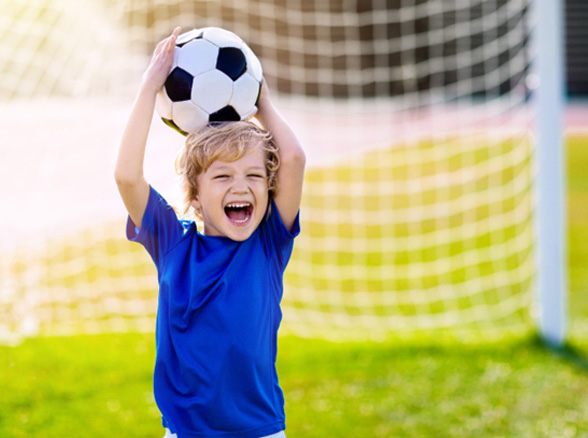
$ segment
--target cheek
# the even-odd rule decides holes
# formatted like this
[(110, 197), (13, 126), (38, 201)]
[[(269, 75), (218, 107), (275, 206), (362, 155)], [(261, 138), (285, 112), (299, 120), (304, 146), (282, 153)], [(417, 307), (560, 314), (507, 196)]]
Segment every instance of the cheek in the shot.
[(208, 188), (207, 197), (212, 200), (224, 196), (224, 195), (228, 189), (225, 184), (219, 183), (215, 183), (217, 184), (210, 184)]
[(265, 187), (267, 189), (269, 185), (269, 177), (265, 177), (265, 178), (259, 180), (259, 185)]
[(268, 195), (269, 187), (267, 181), (263, 180), (265, 181), (260, 181), (256, 186), (256, 191), (258, 194), (258, 196), (263, 196), (267, 197)]

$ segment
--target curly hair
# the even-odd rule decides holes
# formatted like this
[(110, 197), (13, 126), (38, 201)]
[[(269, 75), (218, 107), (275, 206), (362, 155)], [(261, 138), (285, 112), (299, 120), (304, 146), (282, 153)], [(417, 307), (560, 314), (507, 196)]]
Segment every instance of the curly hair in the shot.
[(184, 189), (184, 214), (189, 210), (191, 201), (195, 199), (198, 194), (198, 184), (197, 177), (208, 169), (212, 163), (218, 160), (231, 162), (241, 159), (252, 146), (261, 145), (265, 153), (265, 166), (267, 174), (268, 192), (269, 200), (273, 199), (277, 188), (277, 172), (280, 164), (278, 148), (269, 132), (252, 122), (246, 121), (218, 123), (204, 128), (187, 136), (184, 147), (176, 161), (176, 172), (181, 176)]

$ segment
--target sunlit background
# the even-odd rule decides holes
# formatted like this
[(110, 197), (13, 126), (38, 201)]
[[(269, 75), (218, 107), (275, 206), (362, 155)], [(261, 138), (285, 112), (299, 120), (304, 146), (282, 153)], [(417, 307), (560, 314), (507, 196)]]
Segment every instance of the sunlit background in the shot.
[[(178, 23), (186, 30), (214, 24), (234, 31), (247, 41), (262, 60), (267, 82), (281, 96), (281, 106), (308, 150), (309, 164), (302, 214), (303, 229), (286, 280), (284, 330), (312, 336), (382, 336), (388, 333), (470, 325), (490, 325), (493, 330), (529, 323), (532, 310), (533, 258), (532, 146), (530, 140), (533, 112), (528, 108), (530, 23), (527, 3), (498, 1), (476, 3), (410, 2), (142, 2), (7, 2), (12, 19), (6, 22), (2, 94), (5, 98), (3, 145), (10, 157), (3, 183), (9, 207), (3, 243), (15, 264), (8, 268), (12, 283), (5, 290), (12, 307), (0, 325), (6, 336), (41, 333), (71, 333), (137, 329), (152, 330), (156, 299), (154, 270), (145, 254), (123, 241), (125, 214), (113, 183), (113, 162), (130, 103), (154, 45)], [(155, 119), (148, 147), (146, 173), (148, 180), (174, 202), (182, 198), (172, 165), (183, 139)]]

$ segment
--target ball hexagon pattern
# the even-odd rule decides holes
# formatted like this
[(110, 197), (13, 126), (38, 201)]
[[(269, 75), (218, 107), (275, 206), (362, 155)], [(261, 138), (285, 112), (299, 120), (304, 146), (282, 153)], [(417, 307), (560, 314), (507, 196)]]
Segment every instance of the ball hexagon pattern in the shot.
[(156, 109), (164, 123), (184, 135), (197, 131), (210, 123), (244, 120), (256, 114), (263, 76), (261, 64), (256, 56), (243, 40), (230, 31), (215, 27), (207, 27), (200, 29), (194, 29), (177, 37), (173, 63), (163, 88), (157, 95)]
[(239, 114), (245, 119), (254, 115), (256, 110), (256, 102), (258, 101), (260, 92), (259, 81), (250, 74), (246, 72), (236, 80), (233, 93), (229, 103), (235, 110)]
[(203, 38), (219, 47), (231, 47), (242, 48), (244, 44), (241, 38), (232, 32), (225, 29), (220, 28), (216, 27), (207, 27), (202, 29), (201, 30), (202, 39)]
[(211, 70), (215, 68), (219, 54), (219, 47), (203, 39), (196, 39), (188, 44), (185, 44), (174, 52), (174, 63), (173, 67), (180, 67), (194, 77)]
[(196, 105), (190, 100), (179, 102), (175, 102), (173, 105), (173, 121), (180, 130), (187, 133), (195, 131), (206, 124), (208, 121), (209, 114)]
[(197, 76), (192, 87), (191, 101), (208, 113), (212, 113), (222, 108), (228, 104), (233, 94), (234, 83), (232, 79), (220, 71), (215, 69)]

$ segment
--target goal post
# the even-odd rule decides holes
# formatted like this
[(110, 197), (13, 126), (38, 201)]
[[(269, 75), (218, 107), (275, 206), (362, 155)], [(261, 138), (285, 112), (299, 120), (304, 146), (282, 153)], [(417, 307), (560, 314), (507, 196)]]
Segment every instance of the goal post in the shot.
[(532, 2), (533, 16), (536, 30), (533, 34), (535, 46), (535, 62), (534, 71), (537, 81), (535, 109), (536, 113), (536, 143), (537, 181), (536, 185), (537, 225), (537, 298), (539, 302), (539, 322), (541, 334), (548, 343), (558, 345), (564, 341), (566, 326), (566, 240), (565, 167), (562, 125), (562, 118), (564, 91), (563, 58), (564, 47), (563, 33), (563, 16), (564, 6), (561, 1), (549, 1), (540, 0)]

